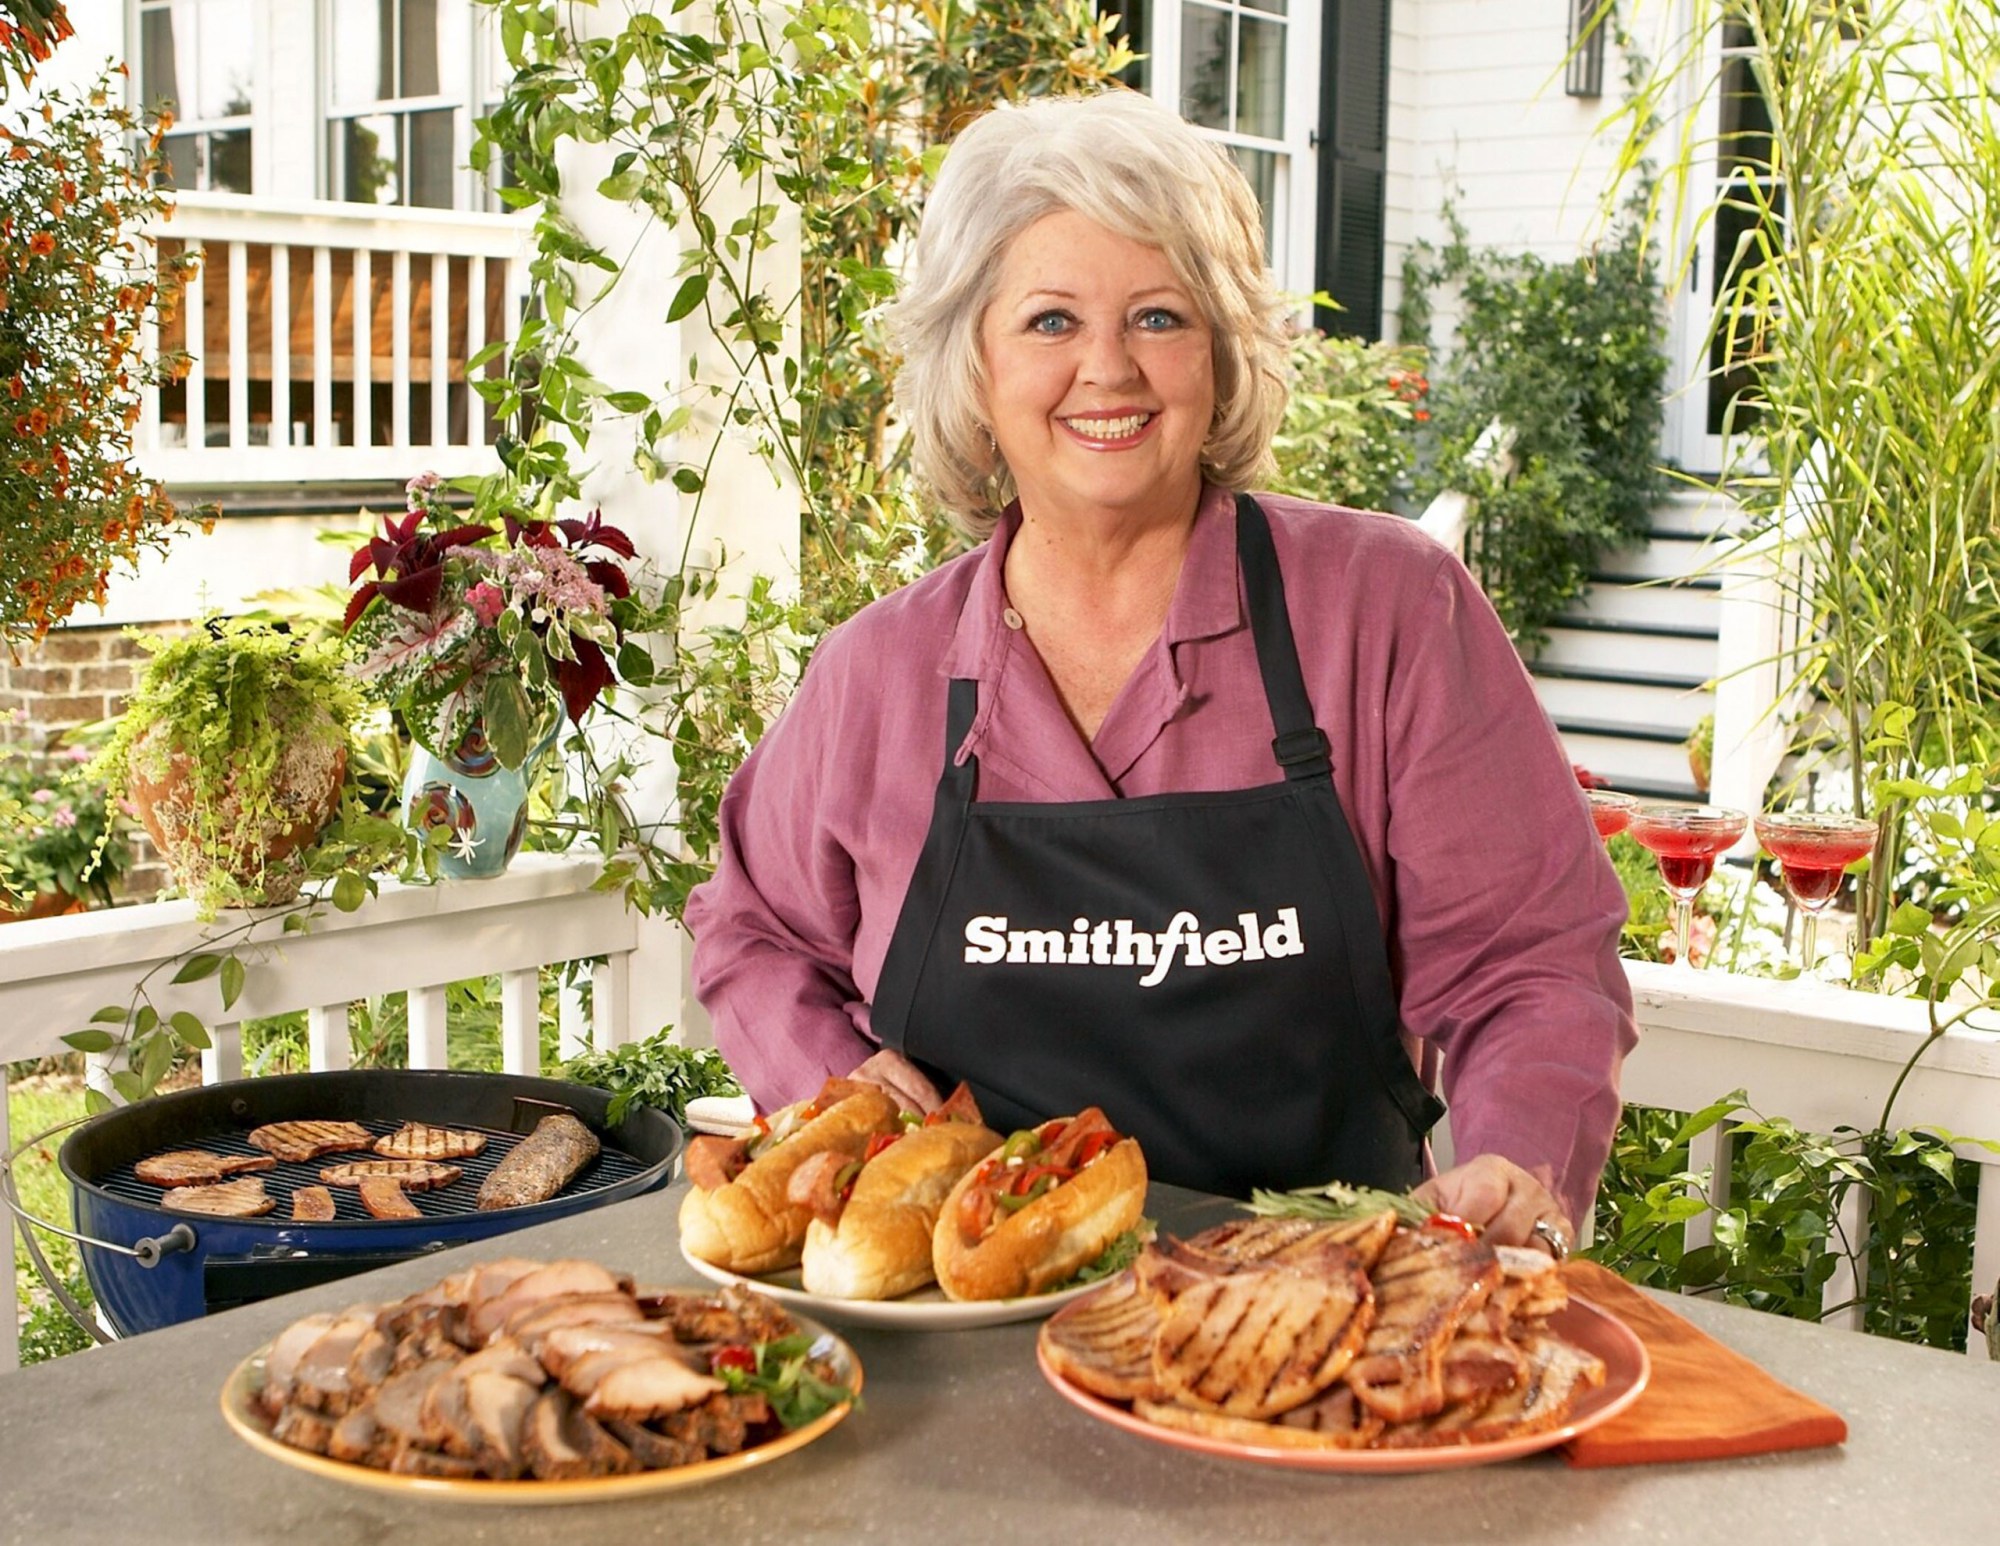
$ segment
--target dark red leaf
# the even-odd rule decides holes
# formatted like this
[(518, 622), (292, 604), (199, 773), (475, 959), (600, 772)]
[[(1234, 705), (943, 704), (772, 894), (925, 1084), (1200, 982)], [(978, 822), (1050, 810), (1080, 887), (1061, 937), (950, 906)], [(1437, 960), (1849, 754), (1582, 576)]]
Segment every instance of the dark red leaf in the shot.
[(343, 632), (350, 631), (368, 605), (376, 597), (379, 587), (376, 581), (369, 581), (355, 591), (347, 606), (343, 621)]
[(579, 723), (603, 690), (613, 684), (615, 678), (601, 650), (591, 640), (573, 639), (577, 660), (556, 662), (555, 672), (566, 710), (572, 722)]
[(441, 588), (443, 572), (441, 567), (433, 565), (395, 580), (385, 580), (379, 583), (379, 595), (394, 604), (417, 612), (428, 613), (435, 607)]
[(583, 565), (587, 576), (614, 597), (623, 598), (630, 594), (629, 580), (621, 566), (608, 560), (593, 560)]

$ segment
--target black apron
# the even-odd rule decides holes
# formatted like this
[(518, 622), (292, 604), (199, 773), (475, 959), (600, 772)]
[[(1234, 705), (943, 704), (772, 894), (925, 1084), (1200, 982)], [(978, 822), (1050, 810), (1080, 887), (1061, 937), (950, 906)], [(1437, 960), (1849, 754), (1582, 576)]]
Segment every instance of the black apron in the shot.
[(885, 959), (870, 1022), (881, 1042), (911, 1058), (943, 1089), (968, 1081), (990, 1125), (1003, 1132), (1098, 1104), (1119, 1129), (1140, 1139), (1154, 1179), (1228, 1195), (1335, 1180), (1401, 1189), (1419, 1180), (1423, 1139), (1444, 1108), (1420, 1081), (1399, 1039), (1397, 1003), (1371, 884), (1332, 782), (1328, 743), (1314, 722), (1300, 671), (1267, 519), (1253, 499), (1237, 496), (1237, 543), (1258, 660), (1275, 729), (1276, 782), (1249, 789), (1053, 804), (977, 802), (978, 759), (952, 760), (975, 720), (977, 682), (949, 682), (945, 760), (931, 824)]

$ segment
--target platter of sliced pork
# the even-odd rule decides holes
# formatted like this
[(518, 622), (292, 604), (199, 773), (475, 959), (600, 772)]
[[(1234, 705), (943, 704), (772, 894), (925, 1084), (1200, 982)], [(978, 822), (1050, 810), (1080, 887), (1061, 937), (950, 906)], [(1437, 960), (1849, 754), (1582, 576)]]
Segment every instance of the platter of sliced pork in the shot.
[(755, 1293), (652, 1289), (592, 1261), (505, 1258), (467, 1269), (405, 1299), (304, 1316), (238, 1366), (223, 1389), (222, 1408), (231, 1429), (260, 1452), (308, 1472), (359, 1485), (462, 1502), (555, 1503), (616, 1497), (707, 1482), (777, 1458), (821, 1437), (846, 1415), (861, 1384), (860, 1364), (843, 1341)]
[(1040, 1332), (1037, 1361), (1054, 1389), (1092, 1416), (1154, 1441), (1210, 1454), (1317, 1471), (1417, 1471), (1490, 1463), (1548, 1449), (1614, 1416), (1636, 1400), (1650, 1375), (1645, 1347), (1622, 1321), (1569, 1294), (1555, 1262), (1540, 1250), (1494, 1247), (1459, 1228), (1408, 1228), (1388, 1213), (1337, 1223), (1295, 1219), (1248, 1219), (1147, 1247), (1132, 1270), (1058, 1313)]

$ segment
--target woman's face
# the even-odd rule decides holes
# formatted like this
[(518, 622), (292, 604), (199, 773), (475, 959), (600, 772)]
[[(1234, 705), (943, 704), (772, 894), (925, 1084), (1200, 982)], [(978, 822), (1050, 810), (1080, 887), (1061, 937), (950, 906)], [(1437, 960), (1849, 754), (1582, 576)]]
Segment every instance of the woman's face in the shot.
[(1048, 214), (1015, 237), (1003, 256), (995, 296), (981, 321), (980, 338), (987, 378), (987, 421), (1015, 479), (1025, 513), (1034, 519), (1095, 521), (1134, 515), (1166, 518), (1190, 515), (1200, 498), (1200, 452), (1211, 427), (1215, 403), (1211, 331), (1162, 251), (1121, 236), (1078, 213)]

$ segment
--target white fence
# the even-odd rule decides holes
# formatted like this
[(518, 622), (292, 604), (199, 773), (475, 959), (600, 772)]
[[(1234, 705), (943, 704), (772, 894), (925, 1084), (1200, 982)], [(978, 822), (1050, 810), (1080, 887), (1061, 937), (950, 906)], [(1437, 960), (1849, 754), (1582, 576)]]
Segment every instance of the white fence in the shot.
[[(598, 957), (588, 1033), (573, 1000), (564, 1002), (563, 1054), (625, 1042), (639, 1029), (683, 1020), (682, 1005), (632, 1005), (628, 983), (639, 923), (617, 895), (589, 889), (598, 869), (595, 857), (528, 854), (497, 880), (422, 887), (390, 886), (353, 915), (329, 914), (307, 935), (274, 933), (256, 945), (244, 994), (231, 1012), (239, 1021), (305, 1009), (314, 1069), (347, 1067), (346, 1005), (354, 999), (408, 990), (411, 1067), (442, 1067), (446, 1058), (445, 983), (496, 974), (502, 979), (502, 1055), (509, 1072), (538, 1071), (538, 967)], [(1922, 1004), (1799, 981), (1786, 982), (1628, 962), (1642, 1038), (1624, 1071), (1627, 1101), (1689, 1111), (1741, 1087), (1753, 1107), (1813, 1132), (1873, 1127), (1897, 1073), (1928, 1031)], [(205, 933), (188, 903), (162, 903), (0, 927), (0, 1064), (49, 1055), (100, 1006), (125, 1000), (144, 971), (200, 946)], [(1929, 1049), (1904, 1088), (1893, 1119), (1900, 1126), (1932, 1125), (1970, 1138), (2000, 1138), (2000, 1032), (1960, 1028)], [(1973, 1283), (1989, 1292), (2000, 1277), (2000, 1154), (1966, 1143), (1959, 1154), (1980, 1166)], [(219, 1000), (213, 979), (155, 993), (162, 1014), (186, 1006), (212, 1023)], [(204, 1065), (208, 1080), (242, 1073), (241, 1037), (225, 1025)], [(1714, 1166), (1713, 1200), (1727, 1205), (1725, 1134), (1693, 1156), (1694, 1167)], [(0, 1304), (0, 1368), (14, 1362), (11, 1274)], [(1847, 1302), (1860, 1285), (1845, 1275), (1826, 1286), (1828, 1307)], [(1712, 1239), (1712, 1219), (1706, 1215), (1688, 1224), (1690, 1247)], [(1843, 1221), (1852, 1239), (1867, 1225), (1857, 1209)], [(4, 1104), (0, 1099), (0, 1153), (10, 1146)], [(1831, 1322), (1853, 1327), (1859, 1315), (1843, 1310)]]
[[(183, 192), (171, 218), (149, 228), (168, 254), (184, 249), (203, 258), (180, 309), (148, 342), (190, 353), (194, 363), (185, 381), (148, 390), (135, 444), (141, 466), (173, 486), (205, 488), (275, 483), (404, 481), (412, 474), (412, 450), (422, 450), (421, 465), (451, 476), (490, 470), (489, 414), (466, 380), (466, 363), (490, 341), (514, 336), (526, 288), (527, 226), (511, 216)], [(497, 360), (474, 376), (498, 373)]]

